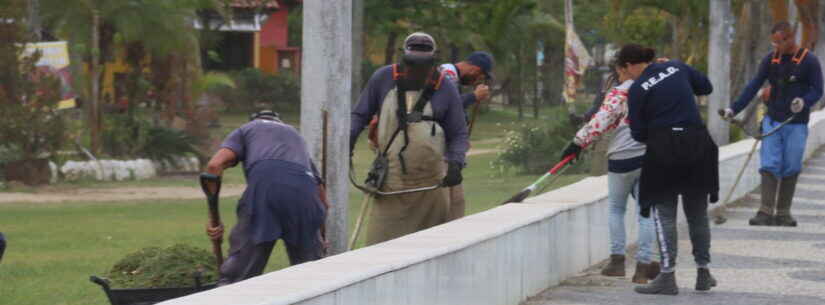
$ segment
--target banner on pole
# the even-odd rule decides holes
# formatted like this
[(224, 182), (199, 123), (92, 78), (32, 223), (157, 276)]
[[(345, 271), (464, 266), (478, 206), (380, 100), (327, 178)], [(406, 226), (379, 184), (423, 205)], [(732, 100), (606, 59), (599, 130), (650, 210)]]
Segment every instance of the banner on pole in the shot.
[(576, 91), (581, 85), (582, 78), (587, 69), (594, 65), (594, 61), (583, 44), (571, 25), (567, 25), (566, 28), (565, 53), (565, 78), (563, 96), (565, 103), (571, 103), (575, 102), (576, 96)]

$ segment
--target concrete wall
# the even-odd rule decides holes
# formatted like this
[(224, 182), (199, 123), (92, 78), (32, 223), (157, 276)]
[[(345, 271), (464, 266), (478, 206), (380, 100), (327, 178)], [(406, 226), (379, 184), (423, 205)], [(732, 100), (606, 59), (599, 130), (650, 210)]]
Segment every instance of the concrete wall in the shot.
[[(323, 305), (418, 304), (479, 304), (514, 305), (608, 257), (607, 223), (606, 176), (586, 178), (578, 183), (529, 199), (525, 204), (512, 204), (496, 208), (388, 242), (278, 271), (232, 285), (162, 303), (166, 305), (251, 304), (269, 305), (288, 304)], [(721, 199), (726, 194), (753, 143), (751, 139), (724, 146), (720, 151)], [(809, 154), (825, 142), (825, 115), (820, 112), (813, 115), (808, 146)], [(735, 196), (740, 197), (757, 186), (758, 154), (752, 161)], [(629, 239), (634, 240), (635, 219), (631, 218), (633, 208), (627, 217), (631, 231)]]

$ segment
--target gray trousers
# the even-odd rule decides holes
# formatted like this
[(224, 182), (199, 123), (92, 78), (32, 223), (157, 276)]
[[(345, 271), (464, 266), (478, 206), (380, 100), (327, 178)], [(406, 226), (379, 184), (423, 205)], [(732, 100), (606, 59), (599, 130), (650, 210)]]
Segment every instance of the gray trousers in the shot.
[[(706, 268), (710, 262), (710, 255), (711, 235), (707, 210), (708, 204), (707, 195), (683, 195), (683, 209), (687, 219), (691, 243), (693, 247), (692, 253), (697, 267)], [(652, 208), (652, 215), (654, 219), (660, 251), (662, 272), (674, 272), (678, 250), (677, 220), (678, 206), (678, 198), (674, 196), (671, 200), (656, 203)]]

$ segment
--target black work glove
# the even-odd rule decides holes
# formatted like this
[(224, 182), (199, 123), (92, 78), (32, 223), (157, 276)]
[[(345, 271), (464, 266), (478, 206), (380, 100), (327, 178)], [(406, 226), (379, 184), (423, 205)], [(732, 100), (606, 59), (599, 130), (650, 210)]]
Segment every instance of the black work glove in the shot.
[(564, 160), (566, 158), (571, 155), (575, 155), (575, 157), (571, 160), (571, 164), (572, 163), (579, 159), (580, 154), (583, 148), (574, 143), (576, 142), (571, 142), (563, 152), (560, 160)]
[(644, 207), (640, 209), (640, 215), (644, 218), (648, 218), (650, 217), (651, 209), (650, 207)]
[(448, 168), (447, 173), (442, 183), (442, 186), (450, 187), (461, 184), (463, 179), (461, 171), (462, 171), (462, 167), (460, 163), (456, 161), (449, 161), (448, 164)]
[(718, 192), (711, 192), (709, 196), (709, 202), (712, 204), (714, 204), (718, 202), (719, 201)]

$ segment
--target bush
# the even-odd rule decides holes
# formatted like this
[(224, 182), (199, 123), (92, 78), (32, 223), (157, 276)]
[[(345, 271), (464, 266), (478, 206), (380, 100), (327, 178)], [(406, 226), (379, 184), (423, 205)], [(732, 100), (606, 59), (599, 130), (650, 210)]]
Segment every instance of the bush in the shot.
[[(550, 117), (544, 120), (542, 125), (522, 124), (513, 130), (509, 130), (505, 140), (501, 147), (496, 159), (490, 165), (499, 172), (503, 173), (511, 169), (516, 169), (523, 174), (538, 174), (546, 172), (559, 160), (561, 152), (571, 140), (577, 129), (569, 123), (564, 105), (550, 109), (548, 114)], [(583, 162), (578, 162), (574, 167), (579, 169), (584, 167)]]
[(112, 114), (106, 118), (106, 127), (103, 133), (104, 144), (103, 149), (110, 156), (116, 158), (147, 158), (152, 160), (174, 162), (177, 157), (188, 155), (200, 155), (197, 147), (199, 143), (198, 139), (179, 130), (163, 127), (153, 126), (146, 120), (122, 114)]
[(205, 250), (182, 244), (178, 244), (164, 249), (156, 247), (145, 248), (128, 255), (116, 263), (107, 274), (114, 288), (170, 288), (191, 287), (195, 286), (195, 277), (199, 272), (201, 284), (214, 283), (218, 278), (217, 268), (214, 256)]
[[(47, 157), (62, 147), (67, 137), (66, 130), (66, 119), (55, 109), (61, 98), (61, 83), (56, 70), (46, 66), (38, 67), (36, 64), (43, 55), (39, 51), (27, 55), (25, 49), (30, 37), (22, 22), (4, 22), (0, 28), (0, 65), (0, 103), (0, 143), (20, 153), (20, 159), (31, 160)], [(19, 4), (4, 4), (0, 10), (0, 20), (17, 20), (25, 14), (25, 6)]]
[(300, 84), (290, 75), (270, 75), (254, 68), (250, 68), (230, 74), (236, 86), (237, 87), (222, 86), (209, 90), (210, 94), (217, 96), (222, 99), (226, 107), (225, 112), (251, 112), (262, 107), (270, 107), (274, 109), (282, 111), (286, 109), (297, 109), (300, 104)]

